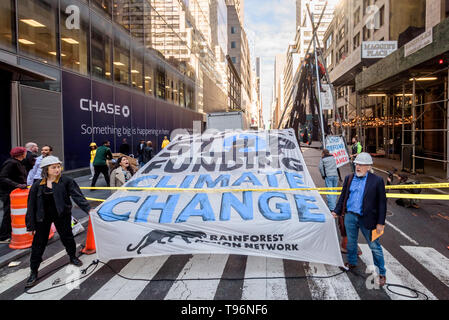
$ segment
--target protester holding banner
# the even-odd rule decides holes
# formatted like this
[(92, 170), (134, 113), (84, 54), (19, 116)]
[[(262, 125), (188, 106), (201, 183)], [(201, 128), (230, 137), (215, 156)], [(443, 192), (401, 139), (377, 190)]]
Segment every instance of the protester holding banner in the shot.
[[(333, 188), (338, 187), (338, 181), (339, 179), (337, 165), (336, 161), (333, 155), (330, 154), (329, 150), (324, 149), (322, 153), (322, 158), (320, 159), (319, 168), (322, 177), (325, 181), (325, 185), (329, 188)], [(327, 195), (327, 199), (329, 210), (332, 211), (335, 209), (337, 197), (336, 195)]]
[(81, 266), (82, 262), (76, 257), (76, 246), (72, 232), (72, 216), (71, 212), (72, 206), (71, 198), (84, 212), (89, 213), (90, 209), (90, 205), (85, 198), (76, 182), (71, 178), (67, 176), (61, 176), (62, 169), (60, 160), (56, 157), (52, 156), (48, 156), (43, 159), (40, 165), (42, 172), (42, 179), (34, 183), (30, 190), (25, 221), (26, 223), (27, 231), (34, 233), (30, 262), (31, 273), (29, 278), (26, 283), (26, 287), (33, 286), (37, 280), (39, 267), (42, 260), (42, 256), (47, 245), (49, 234), (52, 223), (54, 224), (62, 242), (70, 258), (70, 263), (76, 266)]
[(124, 185), (125, 183), (129, 181), (134, 174), (134, 171), (129, 162), (128, 158), (126, 156), (122, 156), (118, 158), (114, 168), (111, 173), (110, 182), (110, 186), (113, 187), (120, 187)]
[(345, 178), (343, 189), (336, 207), (332, 213), (335, 218), (344, 215), (344, 223), (348, 239), (347, 247), (348, 253), (348, 262), (344, 265), (351, 270), (357, 266), (357, 245), (359, 228), (365, 238), (372, 252), (374, 264), (379, 270), (379, 277), (378, 282), (381, 287), (386, 283), (386, 272), (383, 251), (378, 239), (372, 241), (373, 234), (382, 234), (384, 229), (386, 216), (386, 196), (385, 187), (383, 179), (369, 172), (373, 164), (371, 156), (367, 153), (360, 153), (355, 160), (356, 170), (355, 174), (350, 175)]

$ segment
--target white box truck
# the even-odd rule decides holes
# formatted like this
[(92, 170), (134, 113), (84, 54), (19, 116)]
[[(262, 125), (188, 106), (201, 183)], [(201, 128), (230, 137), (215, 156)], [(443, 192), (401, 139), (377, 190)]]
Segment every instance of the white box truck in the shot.
[(207, 114), (207, 129), (215, 129), (220, 131), (237, 129), (246, 130), (248, 129), (246, 119), (242, 111), (233, 111), (231, 112), (221, 112), (211, 113)]

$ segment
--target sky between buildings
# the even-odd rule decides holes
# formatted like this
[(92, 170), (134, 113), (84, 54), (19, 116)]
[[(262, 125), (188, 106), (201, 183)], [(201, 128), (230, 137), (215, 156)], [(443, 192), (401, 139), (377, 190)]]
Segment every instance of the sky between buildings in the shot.
[[(296, 11), (295, 0), (245, 0), (244, 26), (249, 36), (253, 37), (254, 45), (254, 52), (253, 56), (257, 56), (261, 57), (261, 88), (262, 102), (264, 110), (263, 114), (266, 127), (268, 129), (268, 122), (270, 118), (270, 108), (272, 100), (275, 55), (281, 53), (286, 53), (289, 42), (294, 41), (296, 21), (295, 13)], [(250, 62), (254, 64), (255, 60)]]

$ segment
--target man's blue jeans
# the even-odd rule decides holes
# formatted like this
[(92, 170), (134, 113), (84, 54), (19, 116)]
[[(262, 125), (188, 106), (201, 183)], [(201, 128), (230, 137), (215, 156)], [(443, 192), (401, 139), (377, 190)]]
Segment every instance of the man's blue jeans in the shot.
[[(330, 177), (326, 177), (325, 180), (325, 186), (331, 188), (338, 187), (338, 178), (337, 176), (334, 176)], [(327, 199), (329, 210), (332, 211), (335, 209), (337, 200), (337, 195), (327, 195)]]
[(362, 218), (357, 214), (349, 212), (345, 214), (345, 226), (348, 240), (347, 245), (347, 253), (348, 263), (352, 265), (357, 265), (357, 243), (359, 231), (359, 228), (365, 238), (372, 252), (374, 264), (379, 270), (379, 275), (385, 276), (386, 272), (384, 258), (382, 248), (380, 244), (378, 239), (373, 242), (370, 241), (371, 235), (370, 236), (371, 230), (367, 230), (363, 225)]

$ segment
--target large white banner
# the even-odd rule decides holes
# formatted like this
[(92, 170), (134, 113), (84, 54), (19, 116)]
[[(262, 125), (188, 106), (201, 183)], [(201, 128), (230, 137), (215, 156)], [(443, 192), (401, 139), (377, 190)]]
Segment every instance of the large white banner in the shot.
[(159, 189), (139, 190), (118, 190), (91, 214), (98, 257), (103, 260), (174, 254), (197, 254), (201, 253), (253, 255), (307, 261), (339, 266), (343, 265), (336, 231), (335, 220), (317, 191), (296, 191), (291, 189), (314, 187), (292, 129), (265, 131), (231, 131), (179, 136), (149, 162), (127, 183), (125, 187), (146, 187)]
[(345, 144), (342, 136), (327, 136), (326, 139), (326, 147), (334, 157), (336, 159), (337, 167), (338, 168), (339, 168), (349, 163), (350, 163), (349, 156), (347, 152)]

